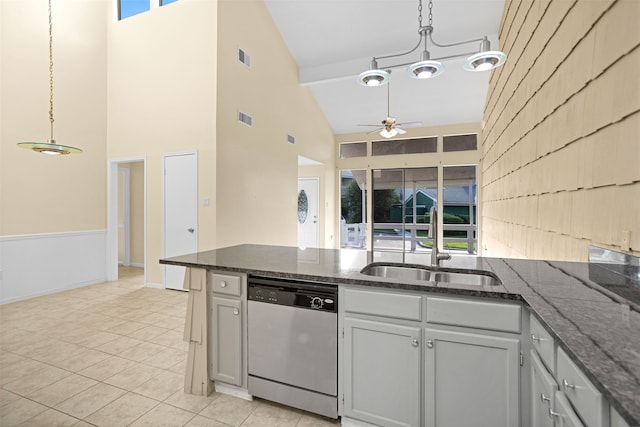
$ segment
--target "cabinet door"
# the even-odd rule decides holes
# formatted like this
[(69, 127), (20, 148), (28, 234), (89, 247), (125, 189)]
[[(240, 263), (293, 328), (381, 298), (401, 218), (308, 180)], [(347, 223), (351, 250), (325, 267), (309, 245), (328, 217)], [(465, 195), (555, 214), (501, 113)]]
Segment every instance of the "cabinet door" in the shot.
[(555, 427), (584, 427), (584, 425), (573, 409), (563, 392), (556, 392), (554, 405), (555, 409), (551, 414), (556, 418)]
[(420, 328), (349, 318), (344, 318), (344, 415), (381, 426), (420, 426), (421, 383), (419, 374), (421, 361)]
[(242, 385), (242, 330), (241, 301), (237, 300), (213, 297), (211, 301), (211, 314), (210, 318), (211, 338), (209, 355), (210, 359), (211, 379), (238, 386)]
[(430, 427), (475, 427), (482, 426), (501, 427), (514, 427), (519, 425), (519, 340), (482, 335), (438, 330), (427, 328), (425, 332), (426, 353), (425, 388), (425, 426)]
[(555, 394), (558, 388), (557, 384), (540, 359), (534, 349), (531, 349), (530, 355), (531, 359), (531, 381), (530, 385), (531, 389), (531, 426), (536, 427), (554, 427), (554, 421), (550, 411), (553, 409)]

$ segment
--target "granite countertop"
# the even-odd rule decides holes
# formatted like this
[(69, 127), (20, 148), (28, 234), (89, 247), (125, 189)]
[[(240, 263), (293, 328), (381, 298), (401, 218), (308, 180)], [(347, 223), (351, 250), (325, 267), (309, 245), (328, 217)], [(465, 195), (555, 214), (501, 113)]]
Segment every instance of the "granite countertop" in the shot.
[(640, 425), (640, 279), (640, 272), (633, 271), (632, 279), (618, 274), (605, 265), (589, 263), (453, 256), (447, 267), (487, 271), (496, 275), (503, 284), (499, 286), (469, 286), (418, 281), (404, 281), (369, 276), (359, 273), (362, 268), (373, 261), (372, 253), (364, 251), (345, 251), (313, 248), (304, 250), (292, 247), (257, 245), (241, 245), (160, 260), (161, 264), (167, 264), (320, 282), (403, 289), (417, 291), (446, 293), (523, 301), (556, 339), (558, 343), (631, 426)]

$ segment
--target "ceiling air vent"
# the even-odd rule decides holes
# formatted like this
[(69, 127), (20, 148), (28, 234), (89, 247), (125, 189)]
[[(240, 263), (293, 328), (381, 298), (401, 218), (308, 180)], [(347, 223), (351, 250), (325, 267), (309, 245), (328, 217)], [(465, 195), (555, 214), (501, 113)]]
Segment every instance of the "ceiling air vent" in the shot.
[(238, 121), (244, 124), (249, 127), (252, 127), (252, 123), (253, 119), (251, 115), (245, 113), (240, 111), (238, 111)]
[(294, 143), (295, 145), (295, 137), (289, 134), (287, 134), (287, 141), (288, 143), (293, 145)]
[(238, 59), (240, 63), (244, 64), (247, 68), (251, 68), (250, 61), (250, 56), (243, 50), (239, 48), (238, 51)]

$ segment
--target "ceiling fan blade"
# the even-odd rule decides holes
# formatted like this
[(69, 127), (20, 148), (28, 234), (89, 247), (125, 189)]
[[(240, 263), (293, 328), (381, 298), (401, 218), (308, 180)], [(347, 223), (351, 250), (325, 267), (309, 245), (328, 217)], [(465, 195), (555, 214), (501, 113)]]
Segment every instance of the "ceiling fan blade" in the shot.
[(378, 132), (382, 130), (383, 129), (382, 127), (378, 127), (378, 128), (371, 131), (367, 132), (367, 134), (370, 134)]
[(382, 127), (378, 124), (359, 124), (356, 126), (362, 126), (375, 127), (379, 127), (377, 128)]
[(395, 129), (399, 132), (397, 133), (401, 135), (407, 133), (406, 131), (398, 127), (395, 127)]
[(407, 128), (422, 127), (423, 125), (424, 124), (420, 121), (417, 121), (413, 122), (405, 122), (396, 124), (399, 126), (402, 126)]

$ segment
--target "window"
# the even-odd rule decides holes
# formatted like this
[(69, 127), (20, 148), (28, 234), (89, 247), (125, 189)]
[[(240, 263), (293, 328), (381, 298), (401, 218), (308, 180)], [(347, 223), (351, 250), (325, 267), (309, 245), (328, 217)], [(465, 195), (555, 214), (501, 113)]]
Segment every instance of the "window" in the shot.
[(477, 150), (477, 134), (469, 134), (467, 135), (461, 135), (443, 136), (443, 152), (462, 151), (466, 151)]
[(375, 156), (402, 154), (433, 153), (437, 152), (437, 137), (429, 137), (425, 138), (405, 139), (397, 139), (372, 141), (372, 155)]
[(130, 17), (150, 10), (150, 0), (118, 0), (118, 19), (122, 20)]
[(178, 0), (160, 0), (160, 6), (162, 6), (170, 4), (175, 2)]
[(367, 153), (367, 142), (355, 142), (351, 143), (340, 143), (340, 158), (366, 157)]

